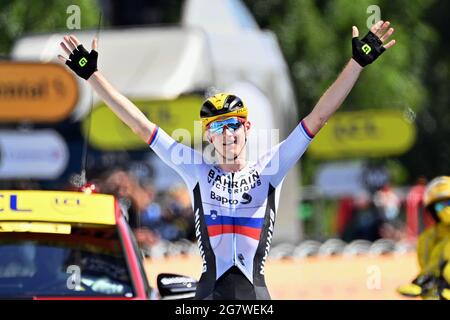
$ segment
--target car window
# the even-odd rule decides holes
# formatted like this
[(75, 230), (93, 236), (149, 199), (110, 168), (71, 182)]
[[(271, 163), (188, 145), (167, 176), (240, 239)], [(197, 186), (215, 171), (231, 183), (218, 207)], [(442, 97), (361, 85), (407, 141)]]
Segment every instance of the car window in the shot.
[(71, 234), (45, 234), (18, 232), (6, 233), (0, 233), (0, 297), (66, 296), (111, 296), (134, 297), (133, 287), (116, 227), (103, 228), (99, 227), (72, 227)]

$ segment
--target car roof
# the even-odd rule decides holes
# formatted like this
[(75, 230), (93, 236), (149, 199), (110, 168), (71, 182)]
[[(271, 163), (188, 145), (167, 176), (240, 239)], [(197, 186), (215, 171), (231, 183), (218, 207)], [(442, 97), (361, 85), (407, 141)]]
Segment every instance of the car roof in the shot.
[(78, 224), (116, 225), (116, 211), (115, 200), (112, 195), (100, 194), (88, 194), (80, 192), (60, 191), (22, 190), (0, 190), (0, 222), (5, 221), (21, 221), (26, 222), (33, 221), (63, 223)]

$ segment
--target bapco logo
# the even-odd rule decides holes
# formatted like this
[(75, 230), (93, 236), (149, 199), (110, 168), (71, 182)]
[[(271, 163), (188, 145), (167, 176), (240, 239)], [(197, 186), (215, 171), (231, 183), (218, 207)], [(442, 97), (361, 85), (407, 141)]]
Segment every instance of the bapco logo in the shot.
[(252, 196), (249, 194), (245, 192), (244, 192), (242, 196), (242, 197), (244, 201), (241, 201), (241, 204), (249, 204), (252, 200)]

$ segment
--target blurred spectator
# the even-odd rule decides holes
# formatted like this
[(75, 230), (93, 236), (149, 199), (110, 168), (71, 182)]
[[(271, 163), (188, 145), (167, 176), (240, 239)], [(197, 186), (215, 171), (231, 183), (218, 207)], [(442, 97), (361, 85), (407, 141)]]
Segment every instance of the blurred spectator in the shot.
[(194, 214), (192, 208), (188, 189), (183, 185), (177, 185), (169, 190), (166, 195), (164, 205), (164, 219), (172, 224), (176, 229), (176, 239), (187, 239), (191, 241), (195, 241), (194, 218)]
[[(416, 181), (409, 191), (406, 197), (406, 220), (407, 234), (408, 238), (412, 241), (416, 241), (419, 234), (424, 229), (429, 227), (435, 223), (431, 215), (425, 210), (423, 210), (423, 196), (426, 188), (427, 180), (424, 176), (420, 176)], [(422, 221), (419, 217), (423, 217)]]
[(401, 203), (400, 197), (396, 194), (392, 187), (389, 183), (386, 183), (381, 189), (375, 192), (373, 199), (374, 199), (374, 203), (380, 214), (384, 223), (380, 227), (380, 236), (383, 238), (390, 239), (395, 241), (399, 241), (405, 238), (404, 229), (404, 223), (401, 219), (400, 215)]
[(159, 206), (154, 201), (154, 195), (150, 187), (144, 188), (132, 174), (122, 169), (115, 169), (105, 174), (101, 188), (106, 193), (113, 194), (118, 199), (122, 206), (127, 209), (129, 216), (129, 223), (134, 232), (139, 245), (142, 249), (147, 249), (153, 246), (159, 241), (160, 237), (156, 230), (161, 217)]
[(375, 206), (379, 209), (383, 216), (385, 220), (390, 222), (396, 220), (398, 217), (401, 203), (399, 198), (394, 191), (392, 187), (389, 183), (386, 183), (381, 189), (375, 192), (373, 199)]
[(337, 215), (336, 220), (336, 231), (339, 235), (343, 235), (346, 227), (351, 222), (354, 203), (352, 198), (350, 197), (341, 197), (343, 198), (339, 199)]
[(380, 233), (381, 227), (383, 223), (383, 219), (371, 198), (367, 193), (362, 193), (354, 199), (350, 220), (343, 230), (342, 239), (347, 242), (362, 239), (362, 240), (375, 241), (381, 237)]
[(156, 192), (146, 179), (138, 179), (135, 174), (123, 169), (115, 169), (105, 175), (104, 184), (102, 188), (107, 192), (115, 195), (125, 207), (128, 207), (130, 226), (133, 228), (137, 238), (144, 247), (150, 247), (161, 239), (172, 241), (183, 239), (195, 240), (194, 221), (193, 213), (188, 191), (183, 185), (179, 185), (172, 188), (162, 197), (164, 204), (163, 208), (155, 201), (157, 197)]

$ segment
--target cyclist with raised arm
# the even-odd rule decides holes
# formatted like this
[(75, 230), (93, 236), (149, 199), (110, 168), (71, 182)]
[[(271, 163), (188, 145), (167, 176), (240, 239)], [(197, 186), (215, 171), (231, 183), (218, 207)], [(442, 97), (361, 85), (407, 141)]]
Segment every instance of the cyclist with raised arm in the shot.
[[(205, 162), (201, 154), (186, 146), (177, 142), (150, 120), (129, 100), (117, 91), (97, 69), (97, 44), (95, 38), (92, 43), (92, 51), (88, 52), (74, 36), (65, 37), (61, 45), (68, 57), (57, 56), (82, 78), (86, 79), (100, 97), (122, 121), (130, 127), (166, 163), (181, 175), (189, 189), (195, 216), (195, 227), (199, 248), (203, 261), (202, 273), (196, 292), (196, 299), (270, 299), (264, 276), (264, 266), (270, 247), (281, 185), (286, 174), (302, 155), (313, 138), (340, 106), (353, 87), (364, 67), (372, 62), (387, 49), (395, 45), (395, 40), (387, 41), (394, 31), (389, 22), (378, 21), (364, 38), (358, 39), (358, 29), (353, 26), (352, 35), (353, 55), (339, 76), (323, 95), (313, 109), (297, 126), (286, 139), (271, 149), (256, 161), (248, 161), (245, 147), (251, 124), (248, 120), (248, 111), (244, 102), (234, 94), (222, 93), (208, 98), (201, 107), (200, 115), (206, 137), (215, 149), (215, 163)], [(180, 161), (180, 154), (189, 155), (189, 161)]]

